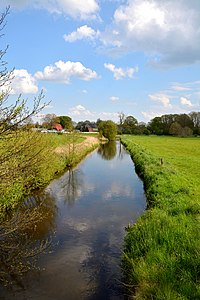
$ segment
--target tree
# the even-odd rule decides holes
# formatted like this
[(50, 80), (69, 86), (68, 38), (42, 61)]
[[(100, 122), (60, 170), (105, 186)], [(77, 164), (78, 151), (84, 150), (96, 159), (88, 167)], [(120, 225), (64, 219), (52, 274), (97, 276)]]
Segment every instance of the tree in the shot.
[(123, 112), (119, 112), (118, 115), (119, 119), (118, 132), (120, 134), (124, 133), (123, 132), (123, 125), (125, 118), (125, 114)]
[(127, 116), (127, 118), (123, 112), (121, 112), (118, 114), (119, 118), (118, 132), (121, 134), (121, 133), (130, 134), (137, 134), (139, 133), (138, 126), (138, 122), (136, 118), (132, 116)]
[[(4, 210), (15, 206), (21, 197), (31, 189), (31, 184), (33, 185), (35, 175), (41, 163), (45, 157), (45, 146), (42, 140), (42, 136), (26, 127), (26, 124), (30, 121), (32, 117), (38, 114), (46, 105), (43, 101), (44, 96), (43, 92), (33, 99), (33, 106), (31, 110), (27, 107), (27, 100), (22, 99), (21, 94), (15, 102), (8, 105), (8, 99), (11, 91), (10, 86), (14, 72), (7, 70), (7, 63), (3, 60), (7, 50), (7, 46), (5, 50), (0, 50), (0, 213)], [(7, 8), (5, 13), (1, 14), (0, 21), (0, 31), (4, 27), (5, 19), (9, 12), (9, 8)]]
[(152, 119), (148, 124), (148, 129), (149, 129), (151, 133), (158, 135), (162, 135), (163, 133), (163, 126), (162, 122), (161, 117), (156, 117)]
[(186, 126), (183, 128), (182, 127), (182, 132), (181, 136), (185, 137), (188, 136), (192, 136), (193, 132), (192, 129)]
[[(4, 135), (9, 133), (16, 129), (18, 126), (23, 124), (26, 120), (35, 115), (43, 109), (47, 105), (41, 103), (44, 97), (43, 90), (39, 95), (39, 96), (34, 98), (33, 103), (33, 107), (30, 111), (27, 105), (27, 101), (21, 98), (21, 94), (17, 99), (14, 104), (8, 105), (7, 101), (9, 97), (11, 89), (10, 84), (13, 78), (13, 70), (9, 71), (7, 68), (7, 62), (4, 61), (4, 57), (7, 51), (8, 46), (3, 50), (0, 49), (0, 139), (2, 139)], [(9, 12), (9, 6), (5, 11), (5, 12), (1, 14), (0, 19), (0, 30), (1, 32), (5, 25), (5, 19)]]
[(109, 120), (105, 121), (103, 121), (99, 122), (98, 130), (99, 130), (100, 135), (102, 135), (110, 141), (115, 139), (116, 138), (117, 130), (117, 126), (113, 121)]
[(194, 126), (194, 124), (191, 118), (186, 114), (179, 114), (181, 115), (177, 115), (176, 121), (184, 128), (184, 127), (188, 127), (193, 130)]
[[(45, 213), (45, 218), (48, 218), (47, 214), (41, 208), (41, 206), (31, 207), (26, 211), (22, 206), (22, 211), (5, 216), (4, 212), (8, 213), (22, 196), (25, 189), (27, 193), (34, 180), (35, 172), (39, 171), (36, 167), (41, 163), (40, 159), (44, 159), (41, 154), (45, 148), (40, 143), (41, 134), (26, 130), (26, 124), (30, 119), (44, 108), (46, 104), (42, 104), (42, 100), (44, 96), (42, 91), (33, 101), (33, 108), (29, 110), (27, 103), (20, 95), (12, 105), (7, 103), (11, 91), (10, 84), (13, 76), (13, 72), (7, 70), (6, 63), (3, 59), (7, 51), (7, 46), (4, 50), (0, 50), (0, 242), (0, 282), (7, 284), (30, 269), (32, 258), (37, 256), (38, 254), (49, 246), (49, 242), (46, 236), (39, 241), (27, 238), (27, 233), (32, 223), (39, 224), (43, 219)], [(9, 12), (9, 7), (5, 12), (0, 15), (0, 31), (5, 27), (5, 19)]]
[(68, 116), (59, 116), (58, 119), (59, 117), (59, 122), (62, 126), (63, 128), (69, 131), (72, 131), (73, 130), (73, 126), (72, 119)]
[(199, 135), (200, 135), (200, 112), (191, 112), (189, 115), (189, 116), (192, 121), (194, 125), (193, 133)]
[(47, 129), (52, 129), (53, 124), (55, 123), (59, 123), (59, 118), (53, 113), (51, 114), (47, 114), (43, 117), (43, 121), (42, 126)]
[[(156, 117), (149, 122), (148, 127), (148, 128), (153, 134), (162, 135), (176, 134), (181, 135), (184, 133), (180, 134), (180, 130), (184, 129), (186, 127), (191, 128), (190, 132), (194, 130), (194, 125), (195, 127), (193, 120), (195, 120), (196, 115), (194, 114), (190, 116), (186, 114), (171, 114), (167, 115), (163, 115), (160, 117)], [(182, 129), (178, 128), (178, 123)], [(189, 130), (188, 133), (189, 135)]]
[(129, 116), (125, 118), (123, 123), (122, 125), (122, 129), (123, 133), (134, 134), (137, 128), (138, 122), (133, 116)]
[(76, 129), (81, 131), (82, 132), (88, 132), (89, 130), (89, 128), (97, 128), (97, 124), (95, 122), (91, 122), (88, 120), (83, 121), (78, 122), (77, 126), (76, 124)]
[(182, 129), (181, 125), (177, 122), (173, 122), (175, 123), (172, 123), (169, 130), (169, 134), (176, 136), (180, 136), (182, 133)]
[[(9, 71), (6, 66), (8, 64), (3, 59), (7, 51), (8, 45), (4, 50), (0, 50), (0, 140), (6, 135), (11, 132), (15, 131), (18, 127), (24, 123), (33, 116), (40, 112), (46, 105), (41, 103), (44, 97), (43, 90), (39, 95), (39, 96), (34, 98), (33, 103), (33, 107), (30, 111), (27, 105), (27, 101), (21, 98), (21, 94), (17, 99), (14, 104), (8, 105), (7, 101), (9, 97), (11, 89), (10, 86), (13, 76), (13, 70)], [(4, 28), (5, 24), (5, 19), (9, 12), (9, 6), (5, 12), (1, 14), (0, 21), (0, 32)]]

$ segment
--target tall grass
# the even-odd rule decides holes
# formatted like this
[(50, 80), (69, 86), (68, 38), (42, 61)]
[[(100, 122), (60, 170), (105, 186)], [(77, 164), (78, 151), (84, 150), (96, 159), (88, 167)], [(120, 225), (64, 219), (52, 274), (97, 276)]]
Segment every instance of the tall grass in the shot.
[[(34, 132), (28, 132), (20, 131), (9, 135), (4, 139), (0, 140), (0, 156), (1, 160), (0, 171), (0, 211), (3, 211), (8, 208), (14, 208), (19, 202), (21, 198), (28, 194), (34, 189), (38, 189), (43, 187), (53, 179), (55, 175), (65, 170), (66, 167), (70, 166), (71, 167), (78, 163), (85, 155), (98, 145), (94, 144), (86, 147), (82, 147), (82, 152), (78, 150), (85, 138), (77, 134), (46, 134)], [(58, 151), (56, 150), (62, 148), (63, 151)]]
[(189, 139), (158, 137), (143, 137), (123, 136), (122, 141), (126, 146), (134, 160), (135, 164), (136, 170), (143, 180), (148, 202), (148, 209), (140, 218), (137, 223), (129, 228), (125, 238), (124, 249), (123, 263), (125, 275), (130, 288), (130, 294), (136, 299), (200, 299), (200, 287), (199, 283), (200, 277), (200, 220), (199, 216), (200, 208), (200, 201), (199, 197), (200, 185), (200, 180), (197, 169), (200, 161), (200, 154), (199, 139)]

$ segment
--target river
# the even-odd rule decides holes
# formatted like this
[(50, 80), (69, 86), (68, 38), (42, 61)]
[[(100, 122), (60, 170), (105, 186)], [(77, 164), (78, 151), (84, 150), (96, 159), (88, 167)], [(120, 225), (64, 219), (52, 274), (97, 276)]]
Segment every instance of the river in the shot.
[(44, 192), (38, 193), (26, 201), (31, 202), (40, 202), (44, 197), (47, 204), (42, 208), (46, 211), (50, 209), (49, 217), (35, 229), (35, 239), (39, 240), (50, 235), (54, 232), (51, 251), (41, 255), (38, 262), (41, 271), (30, 271), (22, 280), (22, 284), (13, 286), (8, 289), (0, 288), (0, 299), (6, 300), (10, 299), (21, 300), (25, 299), (36, 300), (87, 300), (125, 299), (125, 293), (122, 282), (123, 281), (120, 264), (123, 245), (123, 239), (126, 232), (125, 228), (128, 223), (135, 223), (137, 219), (146, 208), (146, 201), (144, 193), (143, 184), (134, 171), (134, 165), (129, 155), (120, 142), (113, 142), (101, 146), (91, 154), (74, 169), (70, 171), (66, 171), (64, 175), (52, 181)]

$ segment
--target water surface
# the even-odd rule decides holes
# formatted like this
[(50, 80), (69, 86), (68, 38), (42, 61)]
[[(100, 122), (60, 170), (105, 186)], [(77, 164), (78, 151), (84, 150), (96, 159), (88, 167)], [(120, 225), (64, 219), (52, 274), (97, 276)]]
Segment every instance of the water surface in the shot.
[[(103, 145), (89, 156), (72, 171), (68, 171), (61, 177), (53, 181), (45, 190), (46, 203), (45, 210), (51, 210), (50, 217), (37, 227), (35, 234), (36, 238), (40, 239), (55, 230), (54, 245), (52, 253), (42, 255), (38, 262), (42, 270), (38, 272), (30, 272), (23, 280), (23, 287), (16, 287), (9, 291), (0, 291), (4, 299), (32, 299), (49, 300), (104, 299), (125, 299), (123, 287), (121, 283), (122, 279), (120, 260), (125, 232), (125, 227), (129, 223), (135, 223), (140, 214), (144, 211), (146, 204), (142, 182), (135, 173), (133, 163), (129, 155), (121, 144), (117, 142)], [(28, 201), (33, 201), (34, 197), (39, 201), (40, 197), (44, 197), (44, 193), (34, 196)]]

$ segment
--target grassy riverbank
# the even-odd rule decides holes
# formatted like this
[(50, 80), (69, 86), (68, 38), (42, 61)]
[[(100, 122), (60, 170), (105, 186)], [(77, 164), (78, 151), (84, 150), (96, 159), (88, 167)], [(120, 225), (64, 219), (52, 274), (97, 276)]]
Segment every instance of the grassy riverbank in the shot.
[(0, 176), (1, 180), (0, 185), (0, 190), (1, 194), (0, 199), (0, 210), (2, 211), (6, 208), (15, 207), (23, 196), (27, 195), (31, 190), (41, 188), (50, 182), (55, 176), (57, 174), (65, 170), (66, 167), (72, 167), (77, 163), (97, 146), (98, 142), (98, 138), (87, 137), (77, 134), (50, 134), (30, 132), (24, 132), (22, 131), (8, 136), (8, 138), (0, 141), (0, 155), (1, 159)]
[(136, 297), (133, 299), (177, 299), (200, 299), (200, 287), (199, 283), (200, 277), (200, 219), (199, 215), (200, 209), (200, 178), (199, 174), (200, 156), (200, 139), (196, 138), (184, 138), (162, 137), (123, 136), (122, 141), (130, 152), (134, 160), (135, 164), (136, 170), (143, 180), (148, 201), (148, 209), (138, 221), (135, 225), (131, 226), (125, 238), (125, 244), (123, 260), (124, 269), (130, 288), (130, 292)]

